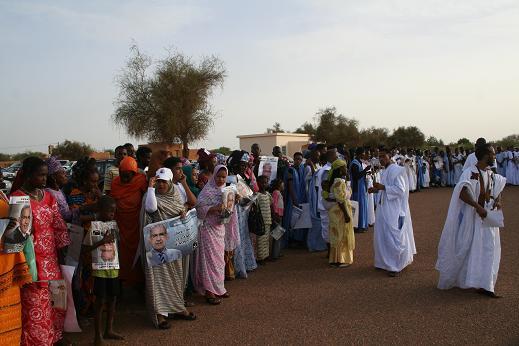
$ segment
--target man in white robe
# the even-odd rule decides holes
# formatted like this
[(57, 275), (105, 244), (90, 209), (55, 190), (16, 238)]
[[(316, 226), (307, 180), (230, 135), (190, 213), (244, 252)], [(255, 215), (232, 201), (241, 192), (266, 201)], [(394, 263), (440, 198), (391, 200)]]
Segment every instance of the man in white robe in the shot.
[(452, 158), (454, 171), (454, 186), (458, 183), (460, 178), (463, 171), (463, 162), (464, 158), (462, 154), (458, 148), (455, 148), (455, 152)]
[(328, 172), (331, 168), (331, 164), (337, 159), (337, 152), (335, 148), (327, 149), (326, 156), (327, 163), (315, 173), (317, 177), (316, 182), (318, 189), (318, 208), (321, 220), (322, 236), (325, 241), (329, 247), (329, 222), (328, 211), (325, 204), (322, 193), (323, 192), (322, 183), (328, 179)]
[(497, 148), (496, 157), (497, 169), (497, 173), (504, 177), (506, 177), (507, 159), (507, 154), (506, 150), (502, 150), (502, 149), (499, 145)]
[[(475, 152), (469, 154), (466, 159), (463, 167), (463, 171), (465, 171), (468, 167), (472, 167), (476, 165), (478, 161), (475, 155)], [(477, 151), (478, 146), (487, 144), (486, 143), (486, 139), (484, 138), (478, 138), (475, 144), (475, 148)]]
[(374, 239), (375, 267), (387, 271), (389, 276), (398, 276), (401, 271), (413, 261), (413, 256), (416, 252), (411, 216), (408, 202), (409, 194), (408, 179), (404, 168), (392, 162), (388, 152), (384, 149), (379, 150), (379, 159), (381, 164), (385, 167), (379, 182), (375, 182), (372, 188), (367, 192), (380, 194), (378, 204), (376, 210), (376, 221), (374, 229)]
[(472, 167), (468, 167), (463, 173), (453, 192), (446, 221), (442, 233), (438, 249), (438, 257), (436, 268), (440, 273), (438, 288), (447, 289), (454, 287), (479, 289), (479, 293), (492, 297), (497, 297), (494, 292), (499, 266), (501, 251), (499, 232), (499, 228), (485, 225), (484, 220), (490, 211), (501, 209), (500, 196), (506, 184), (506, 179), (488, 169), (496, 157), (491, 145), (486, 144), (479, 147), (476, 152), (478, 163)]

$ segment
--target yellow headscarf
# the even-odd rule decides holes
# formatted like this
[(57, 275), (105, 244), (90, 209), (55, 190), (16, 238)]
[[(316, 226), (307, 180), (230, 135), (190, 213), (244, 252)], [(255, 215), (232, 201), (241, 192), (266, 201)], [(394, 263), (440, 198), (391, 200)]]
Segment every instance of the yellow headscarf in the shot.
[(346, 166), (346, 162), (344, 160), (338, 159), (332, 163), (332, 166), (328, 173), (328, 181), (332, 184), (333, 182), (331, 181), (333, 174), (333, 172), (337, 169), (341, 167)]

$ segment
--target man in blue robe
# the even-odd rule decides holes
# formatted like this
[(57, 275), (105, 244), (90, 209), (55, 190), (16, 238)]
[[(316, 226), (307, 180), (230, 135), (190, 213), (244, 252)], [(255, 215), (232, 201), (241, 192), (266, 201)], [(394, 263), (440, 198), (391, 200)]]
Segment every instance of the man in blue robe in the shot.
[(358, 201), (359, 207), (358, 227), (354, 230), (360, 233), (367, 232), (368, 226), (368, 197), (366, 181), (366, 175), (371, 168), (371, 164), (364, 168), (361, 161), (366, 159), (365, 149), (362, 147), (358, 147), (355, 152), (355, 156), (350, 165), (350, 172), (352, 191), (352, 200)]
[(288, 233), (288, 243), (295, 242), (299, 244), (306, 242), (307, 229), (301, 229), (293, 230), (290, 225), (292, 217), (292, 212), (294, 207), (301, 208), (301, 204), (307, 202), (306, 190), (306, 186), (304, 177), (305, 173), (305, 168), (303, 164), (303, 154), (297, 151), (294, 155), (294, 165), (286, 169), (284, 176), (284, 183), (286, 187), (284, 196), (285, 206), (284, 214), (282, 223), (283, 227)]

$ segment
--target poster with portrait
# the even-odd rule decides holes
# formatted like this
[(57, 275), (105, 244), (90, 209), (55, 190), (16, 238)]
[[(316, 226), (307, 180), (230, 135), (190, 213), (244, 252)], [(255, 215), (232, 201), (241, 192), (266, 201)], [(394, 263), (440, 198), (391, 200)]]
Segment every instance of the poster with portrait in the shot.
[(65, 280), (49, 280), (48, 283), (49, 290), (51, 294), (51, 303), (53, 308), (58, 310), (67, 311), (67, 288)]
[(23, 248), (26, 241), (31, 234), (32, 228), (32, 214), (29, 196), (12, 196), (9, 201), (9, 221), (2, 236), (3, 242), (3, 253), (14, 253), (23, 251)]
[(198, 245), (198, 222), (196, 210), (192, 208), (183, 219), (179, 217), (173, 218), (150, 224), (144, 227), (143, 231), (144, 243), (146, 254), (147, 263), (151, 267), (174, 261), (182, 258), (182, 256), (190, 254)]
[(280, 159), (277, 157), (265, 156), (261, 156), (259, 165), (258, 170), (258, 176), (259, 176), (263, 175), (268, 177), (269, 179), (269, 184), (271, 184), (273, 180), (275, 180), (277, 176), (278, 159)]
[(119, 265), (117, 241), (118, 237), (118, 230), (117, 223), (113, 221), (106, 222), (96, 221), (91, 222), (90, 239), (87, 243), (87, 245), (92, 245), (98, 243), (104, 238), (106, 234), (112, 234), (114, 237), (114, 241), (107, 243), (101, 245), (92, 251), (92, 269), (99, 270), (120, 269)]
[(228, 186), (222, 189), (222, 199), (224, 206), (224, 210), (222, 211), (222, 215), (223, 223), (225, 224), (229, 222), (233, 212), (235, 206), (236, 196), (236, 186)]

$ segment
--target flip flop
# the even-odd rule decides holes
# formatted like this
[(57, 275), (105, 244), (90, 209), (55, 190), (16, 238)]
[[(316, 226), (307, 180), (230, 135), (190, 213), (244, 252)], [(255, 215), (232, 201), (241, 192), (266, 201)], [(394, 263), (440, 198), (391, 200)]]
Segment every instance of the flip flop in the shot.
[(212, 305), (218, 305), (222, 303), (221, 299), (214, 297), (206, 297), (207, 304), (208, 303)]
[(173, 314), (172, 318), (176, 320), (182, 320), (193, 321), (197, 319), (197, 317), (193, 312), (189, 312), (188, 316), (182, 313), (177, 313)]

